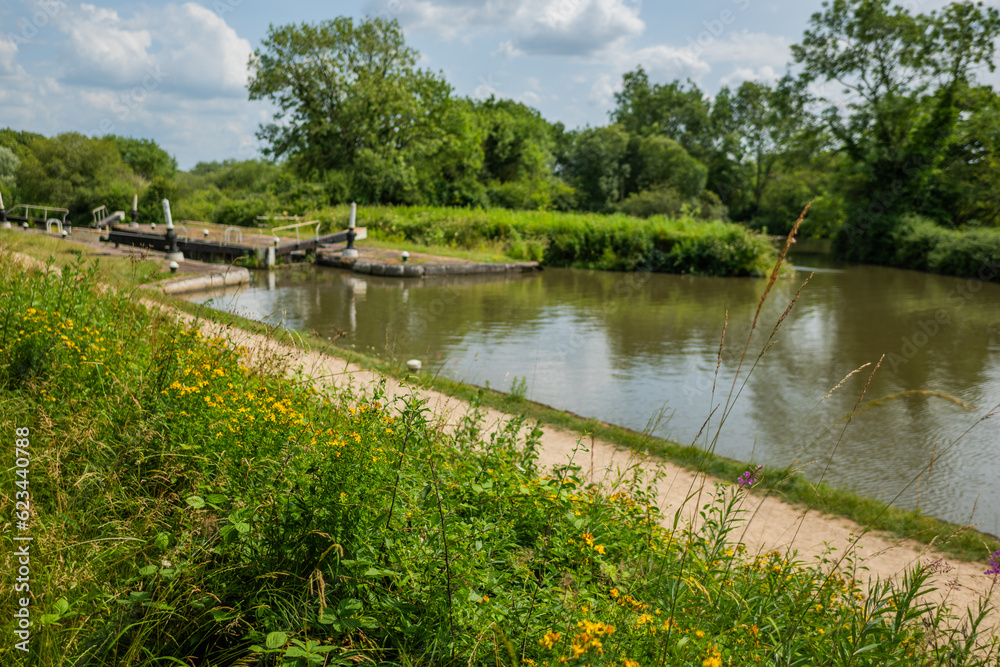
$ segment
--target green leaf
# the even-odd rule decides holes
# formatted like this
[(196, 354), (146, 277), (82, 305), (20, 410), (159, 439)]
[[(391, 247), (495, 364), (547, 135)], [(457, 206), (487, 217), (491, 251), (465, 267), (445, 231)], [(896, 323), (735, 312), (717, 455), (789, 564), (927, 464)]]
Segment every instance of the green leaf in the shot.
[(228, 502), (228, 497), (222, 494), (214, 493), (213, 494), (209, 494), (205, 500), (210, 504), (218, 506), (224, 504)]
[(337, 606), (337, 614), (342, 617), (350, 615), (361, 611), (363, 607), (362, 603), (360, 600), (349, 598), (340, 601)]
[(268, 634), (265, 642), (268, 649), (276, 649), (280, 648), (286, 644), (288, 639), (287, 634), (279, 631), (275, 631)]
[(169, 548), (171, 540), (171, 534), (164, 532), (162, 532), (157, 535), (155, 542), (158, 549), (162, 550), (166, 550)]
[(188, 505), (195, 509), (200, 509), (204, 507), (206, 503), (204, 499), (200, 496), (196, 495), (192, 495), (187, 498), (186, 501)]
[(159, 568), (155, 565), (150, 565), (139, 569), (139, 573), (143, 576), (150, 576), (156, 573)]

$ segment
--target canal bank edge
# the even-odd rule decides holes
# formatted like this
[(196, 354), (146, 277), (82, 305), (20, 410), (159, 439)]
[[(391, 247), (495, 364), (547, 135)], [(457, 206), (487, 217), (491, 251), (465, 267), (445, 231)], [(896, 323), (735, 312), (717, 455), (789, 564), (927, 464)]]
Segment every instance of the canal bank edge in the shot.
[(248, 268), (232, 266), (225, 266), (221, 270), (195, 275), (184, 275), (158, 282), (144, 285), (145, 288), (155, 290), (163, 294), (173, 295), (248, 284), (250, 280), (250, 274)]
[(495, 263), (475, 262), (425, 263), (420, 264), (398, 263), (371, 259), (342, 257), (339, 251), (320, 251), (316, 257), (316, 264), (321, 266), (351, 270), (356, 273), (390, 277), (420, 277), (469, 275), (511, 273), (525, 273), (543, 270), (538, 262), (499, 262)]

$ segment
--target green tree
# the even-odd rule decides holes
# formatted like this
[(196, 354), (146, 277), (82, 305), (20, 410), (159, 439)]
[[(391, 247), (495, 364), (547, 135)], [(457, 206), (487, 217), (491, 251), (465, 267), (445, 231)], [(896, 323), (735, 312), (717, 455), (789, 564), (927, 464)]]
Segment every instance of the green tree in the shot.
[(978, 86), (964, 89), (958, 97), (960, 113), (953, 137), (944, 155), (937, 178), (925, 201), (924, 210), (933, 218), (940, 221), (949, 221), (955, 226), (1000, 226), (1000, 208), (996, 205), (1000, 198), (1000, 97), (990, 86)]
[(611, 111), (611, 119), (629, 133), (638, 135), (659, 134), (678, 142), (695, 158), (701, 159), (711, 146), (711, 107), (704, 94), (694, 83), (689, 81), (686, 90), (682, 82), (676, 81), (666, 84), (651, 84), (645, 70), (640, 66), (634, 71), (623, 74), (622, 91), (615, 94), (616, 107)]
[(761, 202), (768, 187), (777, 178), (779, 161), (797, 148), (811, 145), (806, 136), (813, 129), (806, 108), (806, 98), (801, 89), (791, 77), (786, 76), (773, 87), (760, 82), (746, 81), (738, 89), (733, 99), (731, 125), (738, 147), (738, 160), (747, 167), (749, 190), (749, 210), (746, 217), (756, 215), (761, 206)]
[(0, 184), (10, 188), (16, 187), (16, 174), (21, 162), (12, 149), (0, 145)]
[(365, 174), (385, 168), (387, 172), (370, 189), (369, 196), (403, 197), (414, 180), (411, 158), (418, 156), (423, 145), (440, 141), (443, 131), (438, 121), (449, 112), (451, 89), (440, 76), (415, 68), (418, 52), (406, 46), (399, 23), (377, 18), (356, 23), (349, 18), (342, 17), (315, 25), (307, 24), (271, 27), (260, 48), (251, 56), (249, 92), (250, 100), (268, 100), (277, 107), (274, 122), (262, 125), (258, 137), (268, 144), (267, 153), (276, 158), (286, 157), (305, 176), (357, 166)]
[(572, 145), (569, 149), (563, 170), (569, 183), (576, 188), (578, 205), (583, 209), (595, 211), (610, 211), (627, 196), (631, 171), (629, 156), (630, 135), (619, 124), (605, 127), (589, 128), (574, 133)]
[(116, 145), (123, 160), (133, 171), (137, 175), (148, 181), (158, 178), (172, 179), (177, 170), (177, 160), (164, 150), (153, 140), (110, 135), (106, 137)]
[(18, 173), (20, 191), (25, 203), (58, 206), (70, 209), (72, 220), (78, 224), (90, 222), (90, 210), (100, 205), (107, 205), (110, 210), (127, 210), (131, 208), (132, 196), (137, 186), (131, 170), (123, 161), (115, 143), (109, 139), (94, 139), (75, 133), (65, 133), (52, 138), (38, 138), (31, 141)]
[(983, 67), (994, 70), (995, 41), (1000, 33), (1000, 12), (971, 2), (952, 3), (939, 12), (915, 15), (887, 0), (835, 0), (824, 3), (824, 11), (813, 15), (801, 43), (792, 47), (795, 60), (803, 66), (802, 83), (835, 83), (840, 90), (817, 97), (828, 105), (822, 117), (860, 177), (852, 197), (857, 204), (837, 244), (842, 253), (861, 259), (887, 262), (892, 251), (891, 239), (899, 214), (923, 211), (926, 193), (934, 190), (934, 180), (954, 138), (960, 111), (957, 103), (960, 92), (974, 80), (974, 70)]
[(680, 144), (673, 140), (662, 136), (655, 135), (634, 139), (635, 158), (631, 160), (634, 175), (633, 186), (628, 189), (627, 194), (668, 187), (676, 191), (682, 198), (689, 199), (698, 197), (706, 186), (707, 170), (703, 164), (689, 155)]

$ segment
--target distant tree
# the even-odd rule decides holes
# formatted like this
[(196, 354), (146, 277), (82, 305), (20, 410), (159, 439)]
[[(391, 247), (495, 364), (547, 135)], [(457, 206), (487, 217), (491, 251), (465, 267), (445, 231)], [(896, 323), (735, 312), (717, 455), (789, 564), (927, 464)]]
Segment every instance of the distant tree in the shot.
[(615, 94), (616, 105), (611, 114), (611, 120), (629, 133), (638, 135), (659, 134), (676, 141), (698, 160), (704, 157), (713, 139), (711, 131), (711, 107), (704, 94), (695, 84), (689, 81), (687, 89), (678, 81), (666, 84), (651, 84), (645, 70), (640, 66), (634, 71), (623, 74), (622, 91)]
[(177, 171), (177, 164), (176, 160), (151, 139), (139, 139), (108, 135), (106, 138), (113, 142), (118, 149), (123, 161), (130, 167), (135, 174), (148, 181), (158, 178), (171, 179)]
[(251, 55), (249, 93), (250, 100), (268, 100), (277, 107), (274, 122), (262, 125), (258, 135), (268, 146), (265, 153), (276, 158), (287, 158), (301, 174), (320, 174), (358, 164), (364, 170), (387, 169), (386, 178), (397, 184), (373, 187), (398, 192), (405, 189), (412, 166), (409, 159), (425, 144), (440, 141), (443, 131), (437, 120), (447, 113), (451, 89), (440, 76), (415, 68), (418, 52), (406, 46), (399, 23), (378, 18), (356, 22), (349, 18), (342, 17), (320, 23), (271, 27), (260, 48)]
[(975, 69), (994, 69), (995, 42), (1000, 33), (1000, 12), (971, 2), (954, 2), (938, 12), (915, 14), (887, 0), (835, 0), (824, 3), (824, 11), (814, 14), (800, 44), (792, 46), (794, 59), (802, 65), (802, 83), (835, 83), (838, 90), (817, 95), (818, 100), (828, 105), (823, 115), (829, 129), (861, 176), (852, 198), (857, 202), (852, 223), (845, 226), (839, 249), (856, 258), (887, 262), (895, 221), (901, 213), (923, 211), (927, 193), (933, 191), (940, 168), (953, 142), (960, 117), (959, 98), (962, 90), (973, 82)]
[(610, 211), (627, 196), (631, 172), (629, 160), (629, 145), (631, 137), (627, 131), (618, 124), (605, 127), (587, 128), (573, 134), (573, 143), (567, 154), (564, 170), (565, 177), (576, 190), (578, 205), (585, 210), (600, 211)]
[(124, 163), (115, 143), (109, 139), (94, 139), (75, 133), (65, 133), (52, 138), (41, 137), (31, 141), (19, 171), (19, 186), (24, 203), (50, 205), (69, 208), (75, 223), (89, 222), (90, 209), (106, 204), (110, 210), (131, 208), (132, 194), (135, 190), (131, 171)]
[(45, 138), (43, 135), (35, 133), (4, 128), (0, 130), (0, 146), (11, 149), (19, 158), (23, 157), (29, 146), (34, 141)]
[(638, 137), (633, 140), (632, 148), (635, 154), (630, 171), (633, 176), (632, 187), (628, 188), (626, 194), (668, 187), (674, 190), (683, 199), (691, 199), (699, 196), (705, 187), (707, 176), (707, 169), (703, 164), (689, 155), (679, 143), (666, 137), (654, 135), (645, 137)]
[(17, 182), (16, 175), (21, 162), (12, 149), (0, 145), (0, 185), (10, 188), (16, 187)]
[(809, 144), (807, 136), (814, 132), (810, 116), (806, 109), (807, 98), (794, 79), (787, 75), (773, 87), (764, 83), (748, 81), (741, 84), (732, 100), (732, 112), (730, 127), (739, 148), (738, 160), (748, 167), (749, 176), (750, 206), (749, 217), (755, 215), (760, 208), (765, 191), (778, 175), (779, 161), (801, 147)]
[(486, 181), (508, 182), (528, 178), (537, 178), (551, 171), (553, 159), (554, 139), (551, 127), (538, 111), (514, 100), (499, 100), (492, 98), (476, 103), (474, 108), (483, 129), (482, 143), (483, 147), (483, 174)]

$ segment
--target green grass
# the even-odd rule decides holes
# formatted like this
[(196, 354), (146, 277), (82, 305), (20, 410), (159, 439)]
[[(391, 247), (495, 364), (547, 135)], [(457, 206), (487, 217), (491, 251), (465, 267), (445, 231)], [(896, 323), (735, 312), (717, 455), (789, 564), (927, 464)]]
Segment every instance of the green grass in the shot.
[[(99, 251), (92, 246), (41, 234), (30, 234), (15, 230), (0, 230), (0, 251), (19, 252), (32, 257), (44, 263), (52, 259), (52, 265), (60, 268), (72, 265), (81, 257), (91, 258)], [(98, 279), (116, 287), (127, 287), (169, 277), (169, 272), (162, 271), (160, 261), (141, 259), (131, 256), (105, 256), (97, 258), (99, 262)]]
[[(524, 260), (507, 255), (507, 248), (500, 243), (484, 244), (475, 249), (467, 249), (452, 247), (444, 245), (423, 245), (415, 242), (402, 240), (387, 240), (379, 237), (377, 232), (372, 236), (355, 243), (359, 247), (365, 247), (422, 253), (437, 256), (468, 260), (475, 262), (515, 262)], [(421, 263), (411, 258), (410, 263)]]
[[(0, 510), (13, 517), (16, 500), (30, 501), (22, 534), (32, 535), (28, 608), (34, 620), (28, 657), (8, 642), (0, 646), (2, 664), (63, 665), (510, 665), (910, 665), (997, 664), (998, 640), (980, 627), (986, 608), (972, 610), (964, 622), (917, 599), (932, 583), (933, 569), (912, 570), (900, 582), (864, 584), (863, 564), (846, 551), (807, 564), (781, 553), (750, 553), (736, 541), (747, 489), (722, 482), (702, 509), (701, 527), (659, 516), (652, 479), (638, 466), (622, 472), (613, 489), (593, 486), (578, 467), (562, 466), (543, 476), (537, 468), (538, 431), (518, 418), (486, 437), (477, 399), (454, 431), (443, 431), (417, 396), (389, 402), (380, 386), (319, 390), (301, 373), (289, 377), (286, 358), (246, 352), (224, 339), (206, 339), (165, 313), (147, 310), (124, 292), (99, 289), (95, 271), (80, 262), (57, 275), (22, 270), (0, 256), (0, 430), (28, 462), (3, 469)], [(8, 557), (0, 585), (11, 591), (16, 572)], [(14, 637), (15, 619), (6, 613), (0, 622), (6, 637)]]
[[(719, 222), (705, 222), (688, 218), (670, 219), (660, 216), (643, 219), (618, 214), (612, 215), (484, 209), (370, 206), (357, 209), (357, 225), (366, 227), (373, 238), (390, 243), (410, 243), (428, 247), (461, 249), (491, 254), (504, 254), (514, 259), (542, 261), (545, 265), (621, 271), (648, 270), (660, 272), (723, 276), (765, 276), (776, 260), (776, 250), (767, 239), (739, 225)], [(349, 208), (343, 206), (310, 213), (309, 217), (325, 221), (329, 230), (346, 228)]]

